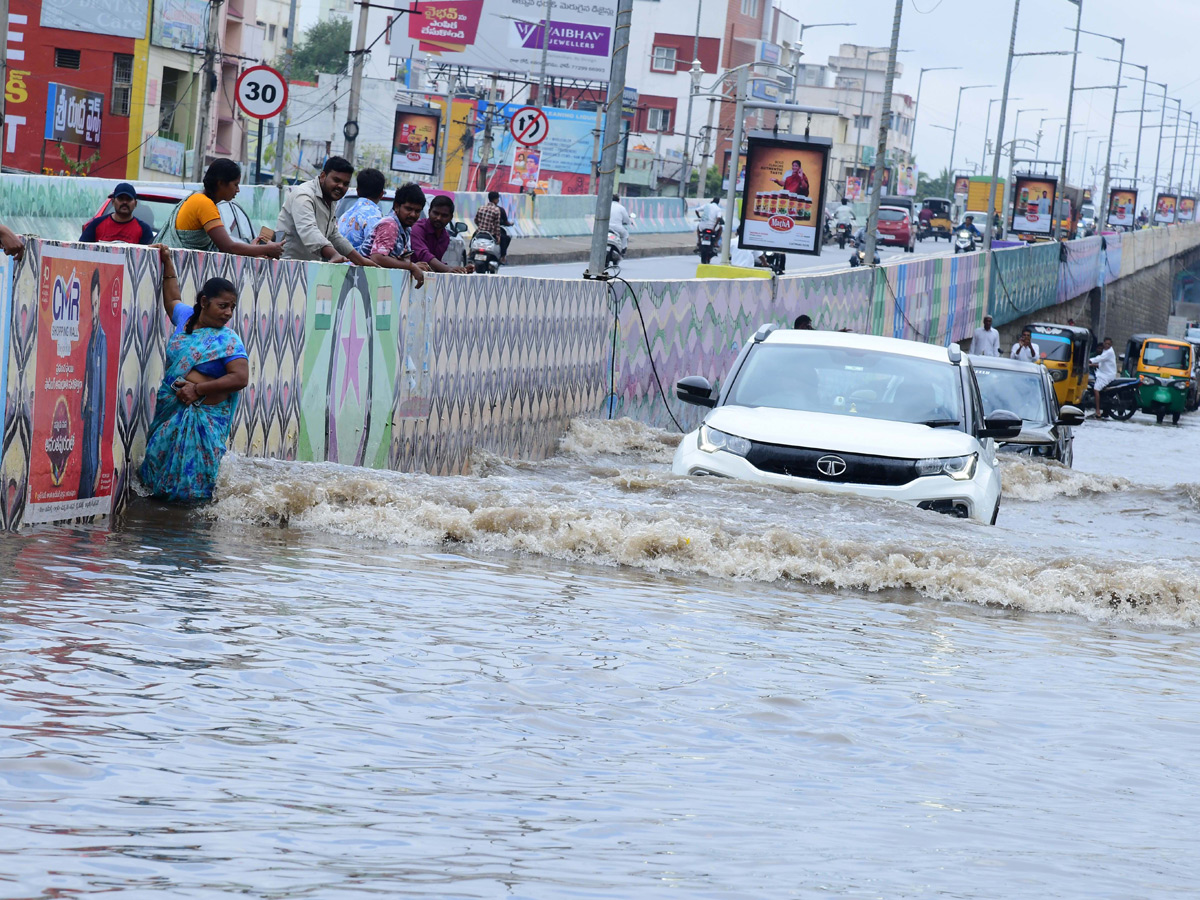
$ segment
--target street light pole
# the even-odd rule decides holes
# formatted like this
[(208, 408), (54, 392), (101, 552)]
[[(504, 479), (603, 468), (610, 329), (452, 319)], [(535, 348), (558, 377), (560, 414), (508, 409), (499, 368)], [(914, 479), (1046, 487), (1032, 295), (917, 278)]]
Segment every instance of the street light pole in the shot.
[(954, 161), (956, 146), (957, 128), (958, 128), (962, 94), (965, 90), (994, 87), (994, 85), (971, 85), (959, 87), (958, 100), (956, 106), (956, 111), (952, 136), (952, 141), (949, 165), (949, 176), (952, 181), (954, 177)]
[(617, 150), (621, 137), (621, 114), (625, 85), (633, 0), (618, 0), (612, 46), (613, 52), (608, 90), (604, 134), (604, 145), (600, 164), (598, 192), (590, 252), (588, 274), (593, 277), (600, 277), (605, 270), (608, 228), (611, 217), (612, 197), (615, 184)]
[[(988, 152), (990, 129), (990, 123), (993, 103), (1000, 102), (1000, 98), (994, 98), (989, 101), (987, 118), (985, 126), (984, 143), (984, 147), (981, 158), (982, 160), (981, 168), (986, 168), (986, 164)], [(1008, 98), (1015, 101), (1024, 99), (1022, 98)]]
[[(1019, 135), (1019, 118), (1022, 113), (1028, 111), (1045, 111), (1045, 108), (1028, 108), (1017, 110), (1014, 119), (1014, 129), (1012, 141), (1009, 144), (1009, 150), (1010, 162), (1006, 184), (1010, 186), (1013, 182), (1013, 172), (1015, 164), (1015, 157)], [(1002, 148), (998, 147), (996, 152), (999, 154)]]
[(866, 224), (865, 263), (874, 266), (876, 246), (875, 234), (882, 194), (883, 166), (886, 154), (898, 44), (904, 0), (896, 0), (895, 10), (884, 90), (882, 111), (879, 127), (876, 154), (876, 175), (871, 186), (870, 209)]
[(913, 129), (912, 137), (910, 141), (910, 156), (915, 156), (915, 138), (920, 107), (920, 101), (923, 76), (926, 72), (938, 71), (961, 70), (962, 67), (941, 66), (939, 67), (925, 67), (920, 69), (918, 84), (918, 89), (916, 97), (915, 104), (912, 129)]
[(870, 57), (878, 52), (887, 52), (883, 47), (875, 50), (868, 49), (864, 61), (864, 70), (857, 126), (856, 148), (854, 165), (856, 171), (861, 162), (861, 148), (862, 124), (865, 113), (865, 100), (867, 79), (869, 74)]
[[(993, 225), (996, 209), (996, 186), (999, 174), (1000, 151), (1004, 133), (1007, 101), (1008, 103), (1019, 13), (1020, 0), (1014, 0), (1013, 17), (1001, 103), (997, 141), (993, 158), (992, 178), (989, 187), (989, 197), (984, 242), (984, 251), (991, 250), (993, 234)], [(1012, 194), (1009, 186), (1008, 194)]]
[[(739, 166), (739, 157), (743, 134), (746, 96), (748, 81), (748, 67), (744, 66), (738, 69), (735, 93), (735, 112), (726, 197), (726, 211), (729, 223), (733, 222), (736, 203)], [(721, 265), (729, 266), (733, 230), (731, 226), (727, 239), (721, 241)]]
[[(1067, 185), (1069, 152), (1070, 127), (1072, 114), (1075, 89), (1083, 0), (1067, 0), (1077, 6), (1077, 19), (1075, 30), (1074, 50), (1072, 58), (1070, 89), (1066, 117), (1066, 125), (1064, 134), (1063, 157), (1062, 161), (1060, 191), (1065, 191)], [(1060, 233), (1061, 216), (1057, 210), (1051, 210), (1053, 220), (1052, 233), (1052, 239), (1058, 241)]]
[(1161, 159), (1161, 148), (1165, 126), (1165, 118), (1167, 99), (1167, 84), (1154, 81), (1149, 82), (1155, 84), (1163, 89), (1163, 99), (1160, 114), (1159, 134), (1157, 143), (1154, 181), (1152, 187), (1150, 204), (1156, 207), (1159, 182)]
[(692, 125), (693, 105), (694, 96), (699, 86), (699, 82), (703, 71), (701, 62), (698, 58), (694, 58), (689, 72), (690, 84), (684, 140), (683, 158), (682, 162), (683, 171), (680, 177), (678, 196), (682, 198), (686, 197), (687, 187), (690, 183), (691, 163), (689, 154), (690, 134)]
[(1172, 99), (1177, 105), (1177, 116), (1174, 125), (1173, 131), (1172, 152), (1171, 165), (1168, 180), (1168, 192), (1174, 190), (1174, 172), (1178, 142), (1178, 138), (1179, 122), (1182, 115), (1181, 103), (1181, 99)]
[(1114, 137), (1120, 90), (1122, 85), (1125, 45), (1125, 39), (1114, 37), (1110, 35), (1083, 30), (1089, 35), (1102, 37), (1120, 44), (1120, 51), (1118, 65), (1118, 73), (1115, 87), (1113, 109), (1108, 140), (1101, 203), (1096, 205), (1101, 209), (1100, 223), (1106, 223), (1107, 221), (1112, 149)]

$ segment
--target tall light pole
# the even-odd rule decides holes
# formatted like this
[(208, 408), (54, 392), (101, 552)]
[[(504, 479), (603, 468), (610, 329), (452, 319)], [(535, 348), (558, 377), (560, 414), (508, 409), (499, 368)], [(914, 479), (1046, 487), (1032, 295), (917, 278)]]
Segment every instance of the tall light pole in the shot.
[(1088, 35), (1102, 37), (1120, 44), (1120, 52), (1118, 62), (1118, 68), (1108, 142), (1108, 152), (1106, 158), (1101, 200), (1098, 205), (1101, 210), (1101, 215), (1099, 222), (1106, 223), (1107, 219), (1112, 149), (1115, 132), (1116, 119), (1123, 74), (1125, 39), (1090, 31), (1085, 31)]
[(886, 154), (896, 63), (897, 51), (904, 0), (896, 0), (891, 38), (876, 151), (876, 174), (871, 187), (869, 212), (866, 224), (865, 261), (873, 267), (875, 258), (876, 242), (875, 236), (882, 193), (882, 169)]
[(599, 278), (605, 270), (606, 241), (616, 178), (617, 148), (620, 143), (621, 112), (625, 85), (633, 0), (618, 0), (612, 44), (613, 52), (606, 104), (602, 154), (599, 173), (597, 201), (587, 274)]
[[(862, 125), (865, 114), (865, 105), (866, 87), (869, 70), (870, 57), (879, 53), (889, 53), (892, 48), (877, 48), (875, 49), (868, 49), (864, 61), (864, 70), (857, 126), (857, 133), (855, 159), (855, 170), (861, 163), (861, 149)], [(895, 52), (910, 52), (905, 49)], [(878, 159), (876, 165), (881, 164)]]
[(1174, 172), (1178, 142), (1179, 121), (1182, 116), (1182, 107), (1181, 100), (1176, 98), (1167, 98), (1172, 102), (1177, 103), (1177, 115), (1174, 125), (1173, 131), (1172, 152), (1171, 165), (1168, 180), (1168, 192), (1172, 191), (1174, 186)]
[[(1019, 120), (1020, 116), (1023, 112), (1038, 111), (1046, 111), (1045, 108), (1027, 108), (1017, 110), (1015, 114), (1013, 136), (1010, 146), (1009, 157), (1010, 155), (1010, 164), (1006, 184), (1011, 185), (1013, 180), (1013, 172), (1015, 164), (1015, 157), (1017, 149), (1017, 141), (1019, 137)], [(997, 154), (1002, 149), (997, 147)]]
[(1158, 131), (1158, 139), (1156, 149), (1156, 155), (1154, 181), (1152, 187), (1150, 203), (1153, 207), (1156, 203), (1159, 186), (1159, 181), (1161, 157), (1161, 148), (1165, 126), (1165, 119), (1168, 87), (1166, 83), (1151, 81), (1148, 82), (1162, 88), (1163, 94)]
[(1019, 15), (1020, 0), (1014, 0), (1013, 16), (1000, 111), (997, 141), (993, 158), (992, 178), (989, 187), (989, 199), (985, 226), (984, 251), (990, 251), (993, 237), (993, 225), (996, 209), (996, 185), (999, 175), (1000, 151), (1004, 133), (1006, 110), (1008, 100)]
[[(989, 101), (987, 118), (985, 126), (984, 143), (984, 147), (981, 158), (983, 161), (982, 165), (986, 168), (986, 162), (988, 154), (988, 147), (990, 144), (990, 123), (992, 112), (992, 107), (995, 103), (1000, 102), (1000, 98), (994, 98)], [(1008, 98), (1013, 101), (1021, 100), (1024, 98)]]
[[(693, 60), (689, 70), (690, 84), (684, 140), (683, 158), (682, 162), (683, 171), (680, 177), (678, 197), (682, 198), (686, 197), (687, 186), (690, 184), (691, 164), (689, 153), (690, 134), (692, 124), (693, 100), (698, 88), (703, 71), (701, 62), (698, 58)], [(703, 189), (704, 185), (698, 185), (697, 198)]]
[[(1067, 0), (1077, 6), (1077, 20), (1075, 28), (1075, 38), (1072, 59), (1070, 88), (1066, 116), (1066, 124), (1064, 135), (1063, 155), (1061, 173), (1060, 192), (1066, 189), (1069, 150), (1070, 128), (1073, 106), (1078, 57), (1080, 30), (1082, 14), (1082, 0)], [(1052, 210), (1052, 239), (1058, 241), (1060, 234), (1061, 215), (1056, 210)]]
[(920, 101), (923, 76), (926, 72), (939, 71), (961, 70), (962, 67), (952, 66), (942, 66), (938, 67), (924, 67), (920, 69), (916, 99), (913, 120), (913, 134), (910, 143), (910, 156), (914, 156), (916, 130), (920, 107)]
[[(1134, 63), (1126, 63), (1133, 67), (1141, 69), (1143, 73), (1143, 89), (1141, 105), (1139, 111), (1139, 121), (1137, 147), (1135, 154), (1135, 165), (1134, 178), (1135, 190), (1138, 182), (1140, 163), (1140, 155), (1142, 139), (1142, 132), (1144, 128), (1144, 115), (1146, 111), (1146, 95), (1148, 80), (1148, 66), (1141, 65)], [(1115, 62), (1110, 58), (1100, 58), (1106, 61)]]
[[(1065, 117), (1043, 117), (1039, 122), (1039, 127), (1036, 142), (1036, 151), (1040, 158), (1040, 144), (1044, 131), (1044, 124), (1048, 121), (1065, 121)], [(1056, 137), (1055, 148), (1055, 152), (1057, 152), (1058, 142)], [(1059, 134), (1061, 135), (1061, 125)]]
[[(804, 56), (803, 47), (804, 32), (808, 29), (827, 27), (854, 27), (857, 23), (849, 22), (831, 22), (827, 23), (800, 24), (796, 49), (793, 54), (794, 58), (792, 75), (793, 79), (791, 94), (791, 101), (794, 105), (797, 101), (797, 94), (800, 77), (801, 60)], [(793, 124), (795, 114), (791, 113)]]
[(963, 86), (959, 88), (952, 138), (949, 166), (950, 179), (954, 179), (954, 160), (956, 147), (957, 127), (958, 129), (962, 95), (964, 91), (968, 90), (995, 87), (989, 83), (988, 85), (975, 85)]

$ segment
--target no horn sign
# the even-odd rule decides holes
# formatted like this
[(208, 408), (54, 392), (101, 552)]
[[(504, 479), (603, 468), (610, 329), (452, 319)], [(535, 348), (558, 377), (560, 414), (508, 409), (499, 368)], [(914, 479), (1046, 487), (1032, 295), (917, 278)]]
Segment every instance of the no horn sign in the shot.
[(510, 132), (516, 141), (526, 146), (533, 146), (541, 143), (549, 134), (549, 123), (547, 115), (542, 109), (535, 107), (523, 107), (513, 115), (509, 126)]

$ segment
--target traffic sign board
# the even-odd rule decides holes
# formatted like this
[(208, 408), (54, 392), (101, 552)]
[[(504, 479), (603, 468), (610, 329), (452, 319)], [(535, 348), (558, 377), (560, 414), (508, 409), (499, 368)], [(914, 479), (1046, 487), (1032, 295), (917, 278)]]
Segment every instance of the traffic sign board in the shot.
[(237, 103), (246, 115), (259, 120), (271, 118), (279, 114), (287, 103), (288, 87), (280, 73), (267, 65), (258, 65), (247, 69), (238, 78), (235, 89)]
[(510, 132), (516, 141), (527, 146), (533, 146), (541, 143), (547, 137), (549, 130), (549, 123), (547, 115), (542, 109), (535, 107), (523, 107), (513, 114), (510, 124)]

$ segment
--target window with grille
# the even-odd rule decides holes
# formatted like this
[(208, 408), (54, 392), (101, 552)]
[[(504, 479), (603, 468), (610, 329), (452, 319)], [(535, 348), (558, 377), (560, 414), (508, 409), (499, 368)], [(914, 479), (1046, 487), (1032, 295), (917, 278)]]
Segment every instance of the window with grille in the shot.
[(746, 16), (757, 19), (759, 11), (759, 0), (741, 0), (741, 13)]
[(114, 54), (113, 83), (111, 106), (112, 115), (127, 117), (130, 113), (133, 69), (133, 56), (125, 54)]
[(55, 48), (55, 68), (80, 69), (81, 63), (81, 52), (77, 49), (71, 49)]
[(676, 67), (677, 49), (672, 47), (654, 47), (653, 51), (651, 69), (655, 71), (676, 72)]
[(649, 108), (647, 116), (647, 130), (653, 132), (669, 132), (671, 129), (671, 111), (667, 109)]
[(871, 126), (871, 116), (854, 115), (854, 127), (861, 129), (869, 129)]

